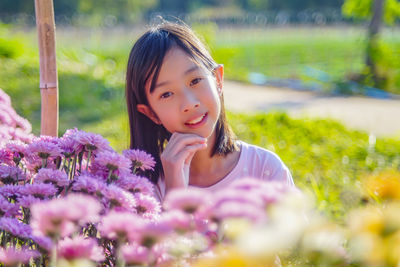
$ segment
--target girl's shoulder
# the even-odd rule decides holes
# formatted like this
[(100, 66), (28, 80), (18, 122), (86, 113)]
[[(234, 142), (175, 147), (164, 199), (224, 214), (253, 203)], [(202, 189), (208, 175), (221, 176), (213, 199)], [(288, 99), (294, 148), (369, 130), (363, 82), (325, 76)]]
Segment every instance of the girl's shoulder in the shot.
[(285, 182), (288, 184), (293, 185), (293, 182), (291, 174), (289, 170), (285, 164), (278, 155), (274, 152), (264, 148), (255, 145), (249, 144), (243, 141), (239, 141), (241, 149), (241, 154), (236, 170), (239, 172), (238, 175), (242, 175), (247, 174), (247, 176), (258, 178), (265, 180), (277, 180)]

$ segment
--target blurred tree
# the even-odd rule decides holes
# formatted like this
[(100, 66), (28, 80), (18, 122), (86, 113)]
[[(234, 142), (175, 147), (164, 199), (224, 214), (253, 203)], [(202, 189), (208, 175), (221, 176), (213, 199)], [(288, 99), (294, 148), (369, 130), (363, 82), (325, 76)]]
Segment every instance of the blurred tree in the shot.
[(388, 77), (385, 77), (385, 73), (379, 72), (379, 61), (382, 61), (382, 55), (384, 55), (383, 49), (386, 49), (380, 41), (379, 35), (383, 22), (391, 25), (395, 22), (396, 18), (400, 17), (400, 2), (396, 0), (345, 0), (345, 1), (342, 7), (342, 11), (345, 16), (365, 20), (369, 20), (365, 61), (367, 69), (366, 72), (366, 76), (371, 75), (374, 87), (384, 88)]
[(79, 0), (79, 4), (78, 9), (79, 13), (84, 14), (106, 18), (104, 17), (109, 16), (114, 16), (117, 20), (119, 22), (125, 23), (134, 21), (138, 21), (145, 12), (151, 8), (152, 8), (159, 2), (156, 0), (115, 0), (111, 1), (107, 0)]

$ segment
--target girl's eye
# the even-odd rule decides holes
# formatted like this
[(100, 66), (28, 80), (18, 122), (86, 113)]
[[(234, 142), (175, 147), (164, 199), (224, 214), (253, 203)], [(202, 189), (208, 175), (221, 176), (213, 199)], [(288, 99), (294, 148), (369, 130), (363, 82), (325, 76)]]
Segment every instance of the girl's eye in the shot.
[(173, 94), (170, 92), (166, 92), (164, 93), (159, 97), (163, 99), (164, 99), (169, 97)]
[(197, 78), (193, 79), (190, 83), (190, 86), (196, 85), (198, 83), (203, 79), (201, 78)]

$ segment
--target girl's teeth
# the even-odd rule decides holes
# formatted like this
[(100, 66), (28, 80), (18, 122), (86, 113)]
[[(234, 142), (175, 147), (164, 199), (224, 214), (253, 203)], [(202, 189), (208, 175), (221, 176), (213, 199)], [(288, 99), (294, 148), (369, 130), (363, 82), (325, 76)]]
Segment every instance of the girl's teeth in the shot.
[(195, 124), (199, 122), (203, 119), (204, 115), (195, 120), (193, 120), (187, 123), (190, 124)]

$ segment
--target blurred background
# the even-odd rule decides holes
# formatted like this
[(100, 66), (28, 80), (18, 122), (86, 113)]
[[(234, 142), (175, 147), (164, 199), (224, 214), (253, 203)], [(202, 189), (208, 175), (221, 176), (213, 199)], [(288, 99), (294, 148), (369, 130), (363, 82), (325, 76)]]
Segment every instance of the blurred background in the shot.
[[(147, 25), (157, 23), (160, 16), (170, 20), (182, 20), (191, 26), (207, 44), (215, 60), (225, 66), (225, 79), (240, 82), (244, 89), (251, 84), (316, 92), (330, 96), (347, 96), (351, 95), (393, 98), (400, 93), (400, 32), (399, 28), (400, 4), (395, 0), (309, 0), (305, 1), (285, 0), (113, 0), (54, 0), (56, 28), (57, 64), (59, 78), (60, 136), (67, 129), (75, 127), (102, 134), (119, 151), (129, 146), (128, 124), (124, 99), (125, 70), (129, 52), (137, 37), (145, 31)], [(294, 118), (284, 112), (274, 112), (253, 114), (229, 112), (229, 121), (240, 138), (276, 152), (290, 168), (299, 187), (311, 190), (317, 198), (319, 207), (340, 220), (347, 209), (360, 203), (363, 197), (358, 193), (360, 178), (388, 169), (398, 169), (400, 164), (400, 142), (394, 137), (378, 137), (366, 131), (349, 129), (339, 122), (327, 119)], [(40, 134), (39, 58), (34, 6), (33, 0), (1, 0), (0, 5), (0, 88), (10, 95), (15, 109), (32, 123), (34, 134)]]

